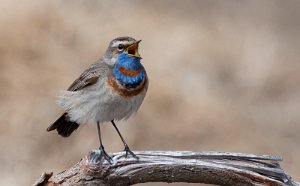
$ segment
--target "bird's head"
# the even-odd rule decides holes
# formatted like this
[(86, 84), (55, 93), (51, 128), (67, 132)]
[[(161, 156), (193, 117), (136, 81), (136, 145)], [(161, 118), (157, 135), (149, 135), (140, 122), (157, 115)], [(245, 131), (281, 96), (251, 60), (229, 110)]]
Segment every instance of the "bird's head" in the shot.
[(129, 56), (131, 56), (137, 58), (141, 58), (138, 52), (138, 50), (139, 42), (142, 40), (137, 41), (134, 39), (130, 37), (120, 37), (111, 41), (104, 55), (104, 58), (105, 62), (111, 65), (114, 65), (120, 54), (124, 53)]

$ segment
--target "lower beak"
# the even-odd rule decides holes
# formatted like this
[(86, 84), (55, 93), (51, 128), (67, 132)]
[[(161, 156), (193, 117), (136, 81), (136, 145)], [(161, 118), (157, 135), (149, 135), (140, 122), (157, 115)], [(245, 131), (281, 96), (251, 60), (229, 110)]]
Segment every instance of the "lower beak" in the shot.
[(139, 43), (142, 41), (140, 40), (135, 43), (126, 48), (125, 52), (129, 55), (132, 56), (139, 58), (141, 58), (138, 52), (138, 49)]

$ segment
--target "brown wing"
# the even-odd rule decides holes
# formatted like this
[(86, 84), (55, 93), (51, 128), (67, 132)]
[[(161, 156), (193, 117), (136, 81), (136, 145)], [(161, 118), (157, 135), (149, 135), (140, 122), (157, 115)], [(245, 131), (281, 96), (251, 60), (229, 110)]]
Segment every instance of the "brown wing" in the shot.
[(111, 67), (107, 64), (101, 61), (100, 61), (93, 64), (81, 74), (79, 78), (74, 81), (68, 89), (68, 91), (75, 91), (80, 90), (88, 86), (95, 84), (98, 80), (100, 78), (104, 77), (109, 74), (110, 70), (111, 72)]

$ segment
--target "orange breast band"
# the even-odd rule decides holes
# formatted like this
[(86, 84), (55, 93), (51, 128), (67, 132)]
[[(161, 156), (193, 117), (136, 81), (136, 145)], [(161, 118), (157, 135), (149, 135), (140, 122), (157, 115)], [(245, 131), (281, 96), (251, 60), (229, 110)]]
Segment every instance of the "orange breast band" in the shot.
[(148, 79), (146, 78), (143, 80), (140, 86), (133, 90), (128, 90), (121, 85), (116, 82), (115, 78), (113, 78), (112, 76), (108, 78), (108, 84), (112, 89), (115, 92), (122, 96), (126, 97), (130, 97), (135, 96), (141, 93), (147, 89), (148, 85)]

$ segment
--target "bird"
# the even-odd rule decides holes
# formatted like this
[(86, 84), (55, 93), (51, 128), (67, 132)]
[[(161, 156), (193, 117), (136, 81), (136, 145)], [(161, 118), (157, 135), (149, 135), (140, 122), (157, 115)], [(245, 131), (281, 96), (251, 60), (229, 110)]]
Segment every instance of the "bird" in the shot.
[(116, 125), (115, 121), (124, 120), (128, 119), (131, 115), (137, 112), (144, 99), (148, 89), (149, 80), (145, 69), (141, 62), (141, 57), (138, 51), (140, 40), (135, 40), (133, 37), (119, 37), (111, 41), (103, 56), (99, 58), (96, 62), (90, 65), (71, 85), (66, 91), (62, 91), (57, 100), (58, 105), (63, 108), (64, 112), (58, 119), (47, 128), (47, 131), (57, 130), (58, 134), (64, 137), (70, 136), (80, 125), (88, 123), (93, 123), (97, 125), (98, 134), (100, 145), (99, 147), (100, 155), (110, 162), (111, 158), (105, 150), (102, 141), (100, 124), (106, 122), (110, 122), (116, 130), (124, 145), (125, 156), (127, 157), (129, 154), (138, 159), (138, 158), (130, 149)]

